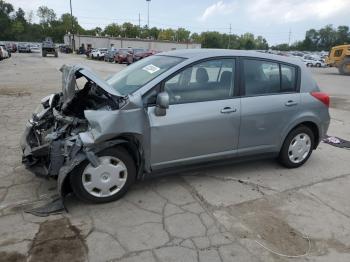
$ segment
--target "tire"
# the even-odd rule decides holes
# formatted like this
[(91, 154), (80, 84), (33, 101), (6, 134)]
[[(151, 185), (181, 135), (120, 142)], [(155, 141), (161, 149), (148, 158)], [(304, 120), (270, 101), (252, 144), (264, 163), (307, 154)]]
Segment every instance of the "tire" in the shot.
[(133, 58), (131, 57), (127, 57), (126, 61), (127, 59), (127, 65), (131, 65), (129, 64), (133, 63)]
[[(297, 127), (290, 132), (287, 136), (280, 151), (278, 159), (280, 163), (284, 166), (288, 168), (296, 168), (301, 166), (308, 160), (311, 155), (315, 145), (314, 136), (314, 135), (310, 128), (302, 125), (298, 127)], [(310, 148), (309, 149), (306, 155), (306, 151), (301, 151), (301, 153), (305, 153), (302, 156), (298, 157), (294, 157), (293, 152), (294, 151), (290, 150), (290, 145), (291, 147), (293, 142), (297, 147), (296, 141), (297, 143), (296, 138), (302, 137), (303, 135), (306, 142), (307, 138), (307, 135), (309, 139), (309, 143), (306, 147)], [(293, 162), (291, 158), (295, 160)]]
[[(124, 177), (126, 173), (126, 179), (123, 185), (118, 189), (115, 185), (108, 189), (109, 194), (112, 188), (117, 191), (111, 195), (107, 196), (97, 196), (92, 194), (102, 194), (102, 191), (98, 192), (98, 184), (89, 192), (84, 185), (83, 180), (86, 180), (86, 177), (90, 176), (90, 180), (92, 176), (86, 173), (90, 170), (94, 170), (89, 161), (85, 161), (74, 170), (69, 177), (72, 189), (76, 196), (80, 199), (85, 202), (96, 203), (105, 203), (117, 200), (121, 198), (127, 191), (131, 185), (135, 182), (136, 174), (136, 167), (135, 163), (133, 159), (127, 151), (122, 147), (115, 147), (106, 149), (97, 154), (102, 164), (105, 160), (110, 161), (108, 158), (112, 158), (111, 160), (115, 161), (116, 165), (122, 164), (126, 167), (126, 171), (119, 172), (118, 177), (123, 172), (125, 172)], [(107, 173), (107, 175), (111, 174), (105, 171), (101, 176), (100, 180), (102, 181), (102, 175)], [(112, 181), (112, 175), (108, 178)], [(94, 182), (88, 181), (84, 183), (92, 183)], [(110, 182), (106, 182), (107, 184)], [(92, 185), (89, 187), (93, 187)]]
[(317, 62), (316, 67), (321, 67), (321, 65), (322, 64), (318, 63)]
[(338, 69), (340, 74), (346, 75), (350, 75), (350, 69), (348, 69), (346, 68), (350, 66), (350, 58), (345, 58), (339, 66)]
[(55, 55), (56, 59), (58, 56), (58, 52), (56, 51), (54, 55)]

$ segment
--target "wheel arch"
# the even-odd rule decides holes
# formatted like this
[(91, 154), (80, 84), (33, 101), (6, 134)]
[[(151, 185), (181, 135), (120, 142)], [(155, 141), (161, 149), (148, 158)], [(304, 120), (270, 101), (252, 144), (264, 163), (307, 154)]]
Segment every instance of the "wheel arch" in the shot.
[(295, 129), (301, 126), (305, 126), (307, 127), (313, 132), (314, 136), (314, 149), (316, 149), (320, 141), (320, 129), (316, 122), (312, 120), (303, 120), (296, 123), (290, 128), (287, 130), (289, 131), (284, 134), (280, 148), (282, 147), (283, 143), (290, 132)]
[[(143, 146), (142, 142), (142, 138), (139, 134), (129, 133), (125, 133), (117, 136), (100, 144), (93, 148), (92, 152), (97, 153), (108, 148), (120, 146), (124, 148), (132, 157), (135, 162), (137, 174), (136, 176), (136, 180), (143, 179), (145, 160)], [(84, 153), (87, 151), (84, 151), (79, 153), (75, 159), (71, 159), (74, 164), (69, 164), (69, 166), (65, 166), (61, 167), (60, 173), (58, 177), (58, 190), (60, 195), (64, 196), (71, 192), (72, 192), (69, 176), (72, 175), (76, 167), (80, 165), (85, 161), (88, 160), (88, 156)]]

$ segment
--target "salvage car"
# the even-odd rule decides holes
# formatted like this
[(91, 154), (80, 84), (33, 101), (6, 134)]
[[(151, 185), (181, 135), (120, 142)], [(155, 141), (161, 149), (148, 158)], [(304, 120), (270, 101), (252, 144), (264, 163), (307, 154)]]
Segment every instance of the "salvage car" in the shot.
[(0, 60), (1, 60), (11, 57), (11, 53), (7, 51), (6, 47), (4, 46), (6, 45), (0, 45)]
[(302, 60), (307, 67), (325, 67), (326, 65), (324, 61), (320, 58), (315, 57), (313, 56), (307, 55), (303, 57)]
[(99, 60), (104, 59), (104, 57), (108, 50), (107, 48), (99, 48), (94, 50), (90, 53), (90, 57), (93, 59), (97, 59)]
[(115, 54), (114, 58), (115, 62), (121, 64), (125, 62), (126, 63), (128, 63), (127, 58), (128, 54), (132, 52), (132, 49), (130, 48), (121, 48), (121, 50), (120, 48), (116, 54)]
[(112, 48), (114, 47), (110, 48), (107, 52), (104, 57), (104, 61), (108, 62), (112, 62), (114, 61), (114, 57), (115, 55), (118, 51), (118, 49), (116, 48)]
[(26, 43), (22, 43), (18, 44), (18, 53), (29, 53), (31, 52), (30, 47), (30, 45)]
[(156, 54), (157, 52), (151, 50), (145, 49), (132, 49), (132, 51), (127, 54), (127, 56), (126, 60), (128, 64), (130, 64), (134, 62), (138, 61), (146, 57)]
[(115, 200), (123, 196), (134, 182), (153, 175), (176, 171), (185, 168), (223, 162), (233, 163), (233, 161), (258, 157), (277, 158), (281, 164), (288, 168), (297, 168), (305, 163), (326, 133), (330, 122), (329, 111), (329, 96), (321, 91), (302, 61), (292, 58), (247, 51), (199, 49), (195, 50), (179, 50), (156, 54), (131, 65), (105, 81), (84, 66), (63, 66), (63, 91), (45, 97), (27, 124), (21, 140), (24, 165), (38, 176), (57, 178), (59, 194), (63, 196), (72, 191), (82, 200), (99, 203)]

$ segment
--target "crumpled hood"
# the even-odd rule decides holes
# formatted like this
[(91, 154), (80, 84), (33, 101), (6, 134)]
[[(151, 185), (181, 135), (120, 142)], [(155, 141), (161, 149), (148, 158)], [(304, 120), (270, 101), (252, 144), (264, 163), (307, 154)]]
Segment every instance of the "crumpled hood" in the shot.
[(84, 76), (95, 83), (104, 90), (112, 95), (122, 97), (120, 93), (114, 89), (105, 81), (98, 76), (85, 66), (77, 64), (79, 65), (64, 65), (59, 69), (62, 73), (62, 87), (63, 97), (65, 102), (70, 100), (74, 97), (75, 93), (76, 79)]

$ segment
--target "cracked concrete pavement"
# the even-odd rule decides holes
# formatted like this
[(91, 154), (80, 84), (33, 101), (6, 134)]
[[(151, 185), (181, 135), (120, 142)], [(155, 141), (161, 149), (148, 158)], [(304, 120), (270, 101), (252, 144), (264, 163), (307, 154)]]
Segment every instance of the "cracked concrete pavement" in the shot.
[[(88, 60), (83, 57), (62, 54), (56, 59), (51, 57), (43, 58), (38, 54), (14, 54), (12, 58), (0, 62), (0, 261), (190, 261), (308, 261), (350, 261), (350, 206), (348, 202), (350, 195), (350, 151), (322, 143), (303, 167), (291, 170), (281, 167), (273, 160), (267, 160), (208, 168), (145, 181), (136, 184), (124, 198), (116, 202), (100, 205), (90, 205), (79, 202), (73, 195), (66, 202), (69, 213), (42, 218), (26, 214), (24, 210), (46, 203), (56, 194), (56, 182), (36, 178), (22, 167), (19, 140), (26, 121), (43, 96), (61, 89), (61, 76), (58, 70), (62, 64), (85, 63), (104, 77), (123, 69), (123, 65)], [(333, 68), (311, 69), (321, 87), (332, 95), (331, 122), (329, 134), (350, 140), (349, 77), (338, 75)], [(302, 257), (291, 259), (273, 254), (267, 249), (290, 256), (309, 253)]]

